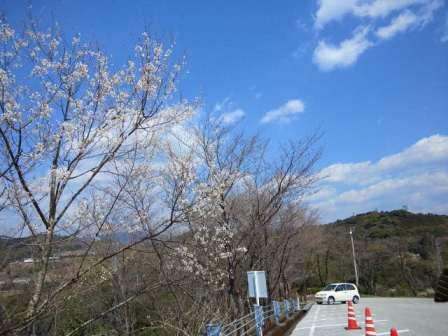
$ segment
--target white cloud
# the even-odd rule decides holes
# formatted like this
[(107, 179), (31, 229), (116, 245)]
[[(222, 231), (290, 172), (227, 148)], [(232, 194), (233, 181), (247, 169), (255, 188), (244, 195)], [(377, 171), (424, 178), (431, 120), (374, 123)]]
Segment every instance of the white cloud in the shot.
[(360, 183), (369, 176), (372, 169), (372, 165), (370, 161), (364, 161), (366, 162), (352, 163), (337, 163), (329, 166), (321, 170), (319, 176), (327, 181), (332, 182), (340, 182), (350, 180), (355, 182)]
[(442, 34), (442, 36), (440, 40), (443, 43), (448, 42), (448, 16), (447, 14), (446, 18), (444, 30)]
[(404, 10), (397, 16), (392, 19), (389, 25), (378, 28), (376, 32), (377, 37), (381, 39), (389, 39), (399, 33), (404, 32), (412, 28), (419, 26), (423, 26), (432, 21), (433, 17), (435, 11), (443, 5), (443, 2), (440, 0), (434, 0), (429, 2), (420, 8), (417, 14), (409, 10)]
[(301, 20), (299, 19), (297, 19), (296, 22), (296, 26), (297, 30), (302, 31), (308, 31), (309, 28), (307, 24)]
[[(350, 15), (363, 25), (371, 29), (356, 30), (351, 38), (347, 38), (338, 44), (330, 44), (321, 39), (314, 50), (313, 61), (322, 70), (331, 70), (338, 67), (347, 67), (355, 63), (362, 53), (382, 40), (390, 39), (399, 33), (405, 32), (417, 27), (421, 28), (433, 20), (435, 12), (445, 4), (442, 0), (345, 0), (317, 0), (318, 6), (315, 17), (314, 25), (317, 30), (324, 30), (327, 24), (333, 21), (340, 21), (345, 15)], [(385, 26), (382, 21), (392, 15), (396, 15)], [(444, 34), (440, 41), (448, 41), (448, 34)]]
[(220, 116), (221, 121), (225, 124), (228, 125), (233, 124), (241, 120), (245, 115), (245, 111), (241, 109), (237, 109), (235, 110), (230, 112), (224, 113)]
[(398, 208), (405, 204), (413, 211), (448, 213), (448, 172), (446, 168), (448, 164), (448, 136), (437, 134), (420, 140), (411, 146), (393, 155), (386, 156), (375, 162), (368, 161), (356, 163), (337, 163), (322, 169), (319, 175), (323, 179), (320, 184), (320, 190), (310, 195), (307, 200), (311, 205), (320, 209), (324, 221), (330, 221), (350, 215), (354, 212), (366, 212), (377, 208), (385, 210)]
[(250, 87), (249, 88), (249, 89), (253, 95), (254, 100), (255, 99), (258, 99), (262, 97), (262, 92), (259, 91), (255, 85), (254, 85)]
[(311, 41), (307, 41), (302, 43), (293, 51), (292, 56), (294, 59), (299, 59), (309, 52), (309, 50), (313, 48), (313, 44)]
[(308, 195), (307, 196), (307, 201), (310, 202), (317, 201), (321, 201), (329, 198), (334, 196), (338, 193), (337, 192), (336, 188), (330, 186), (328, 187), (324, 187), (317, 190), (316, 190)]
[(222, 110), (227, 108), (231, 103), (231, 101), (229, 97), (225, 97), (221, 102), (216, 103), (213, 109), (214, 112), (221, 112)]
[(352, 15), (359, 18), (370, 18), (372, 19), (381, 17), (382, 18), (386, 17), (395, 11), (403, 9), (413, 5), (420, 4), (431, 3), (435, 0), (377, 0), (372, 1), (354, 0), (318, 0), (318, 8), (316, 15), (315, 24), (317, 28), (323, 28), (328, 23), (335, 20), (339, 20), (346, 15)]
[(401, 32), (404, 32), (416, 24), (418, 20), (417, 16), (413, 13), (409, 11), (405, 11), (394, 18), (389, 25), (381, 27), (377, 29), (376, 34), (380, 39), (389, 39)]
[(301, 100), (297, 99), (292, 99), (287, 102), (279, 107), (275, 109), (269, 111), (264, 115), (260, 121), (262, 123), (268, 123), (276, 121), (281, 122), (289, 122), (298, 114), (303, 113), (305, 109), (305, 105)]
[(246, 114), (244, 110), (236, 106), (236, 105), (229, 97), (225, 97), (221, 102), (216, 103), (213, 108), (213, 112), (219, 115), (215, 118), (224, 124), (229, 125), (233, 124), (241, 120)]
[(427, 1), (425, 5), (420, 8), (418, 15), (422, 26), (426, 25), (428, 23), (433, 20), (435, 11), (442, 7), (444, 5), (444, 1), (442, 0), (430, 0), (432, 1)]
[(319, 7), (316, 14), (315, 24), (317, 28), (323, 28), (325, 24), (333, 20), (337, 20), (349, 13), (354, 11), (352, 10), (357, 6), (358, 0), (319, 0), (318, 5)]
[(396, 193), (398, 198), (399, 190), (411, 192), (415, 189), (428, 188), (435, 192), (448, 192), (448, 173), (440, 171), (433, 173), (424, 173), (398, 178), (392, 178), (383, 180), (368, 186), (364, 188), (346, 191), (337, 196), (338, 203), (345, 203), (349, 204), (358, 203), (364, 203), (380, 197), (388, 197), (392, 193)]
[(386, 179), (377, 183), (358, 189), (353, 189), (333, 195), (311, 203), (313, 205), (320, 210), (321, 216), (323, 222), (329, 222), (339, 218), (344, 218), (355, 213), (361, 213), (371, 211), (376, 209), (381, 210), (391, 210), (401, 208), (405, 205), (410, 211), (427, 213), (428, 212), (443, 214), (448, 214), (448, 173), (441, 171), (432, 172), (417, 174), (410, 174), (406, 177)]
[(320, 177), (330, 182), (346, 182), (362, 184), (369, 183), (376, 180), (382, 174), (392, 170), (419, 165), (426, 165), (443, 161), (448, 160), (448, 136), (445, 136), (437, 134), (420, 140), (418, 142), (398, 153), (381, 158), (378, 162), (374, 163), (367, 161), (356, 163), (337, 163), (329, 166), (321, 170)]
[(384, 157), (377, 163), (377, 167), (382, 170), (402, 168), (407, 166), (414, 165), (427, 164), (435, 162), (443, 161), (448, 159), (448, 137), (438, 134), (419, 140), (418, 142), (401, 152), (396, 154)]
[(423, 4), (432, 1), (424, 0), (375, 0), (377, 1), (365, 2), (361, 3), (361, 1), (358, 1), (358, 6), (354, 9), (354, 13), (356, 16), (363, 17), (377, 18), (378, 17), (386, 17), (395, 11), (403, 9), (416, 4)]
[(332, 70), (339, 67), (340, 68), (347, 67), (355, 63), (360, 55), (369, 48), (372, 44), (367, 38), (366, 36), (369, 30), (368, 27), (362, 27), (356, 30), (352, 38), (344, 40), (338, 45), (329, 44), (324, 41), (320, 41), (314, 52), (313, 61), (320, 69), (325, 71)]

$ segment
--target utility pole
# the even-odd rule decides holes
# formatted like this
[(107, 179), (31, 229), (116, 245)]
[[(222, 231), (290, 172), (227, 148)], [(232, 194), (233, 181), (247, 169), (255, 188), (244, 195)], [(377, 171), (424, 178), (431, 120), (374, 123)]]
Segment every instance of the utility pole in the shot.
[(352, 249), (353, 261), (355, 273), (356, 284), (357, 288), (359, 285), (359, 281), (357, 267), (355, 253), (354, 242), (353, 238), (353, 234), (352, 227), (350, 227), (350, 234)]

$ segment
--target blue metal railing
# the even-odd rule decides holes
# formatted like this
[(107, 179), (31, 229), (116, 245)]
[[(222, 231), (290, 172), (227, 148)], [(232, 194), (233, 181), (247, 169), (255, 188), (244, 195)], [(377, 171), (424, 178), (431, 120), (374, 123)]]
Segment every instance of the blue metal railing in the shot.
[(285, 325), (280, 321), (291, 319), (293, 314), (303, 309), (309, 308), (301, 305), (298, 299), (290, 299), (292, 300), (276, 301), (272, 301), (272, 305), (265, 306), (253, 305), (250, 313), (235, 320), (223, 325), (218, 323), (210, 324), (206, 325), (204, 331), (204, 336), (242, 336), (251, 335), (262, 336), (265, 329), (268, 326), (267, 321), (274, 321), (276, 325)]

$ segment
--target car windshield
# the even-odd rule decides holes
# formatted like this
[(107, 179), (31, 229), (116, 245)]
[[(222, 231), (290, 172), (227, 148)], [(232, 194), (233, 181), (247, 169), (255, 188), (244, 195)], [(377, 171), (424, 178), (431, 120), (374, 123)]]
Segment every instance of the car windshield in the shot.
[(326, 286), (323, 290), (325, 291), (329, 291), (334, 290), (337, 285), (333, 284), (330, 284)]

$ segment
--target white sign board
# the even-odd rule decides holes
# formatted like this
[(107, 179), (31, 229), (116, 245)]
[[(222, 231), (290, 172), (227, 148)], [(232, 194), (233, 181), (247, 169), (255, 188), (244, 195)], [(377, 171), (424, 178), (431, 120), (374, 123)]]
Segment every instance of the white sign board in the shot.
[(249, 271), (251, 272), (247, 272), (249, 297), (252, 297), (257, 299), (260, 298), (267, 298), (268, 296), (266, 282), (266, 278), (265, 271)]

